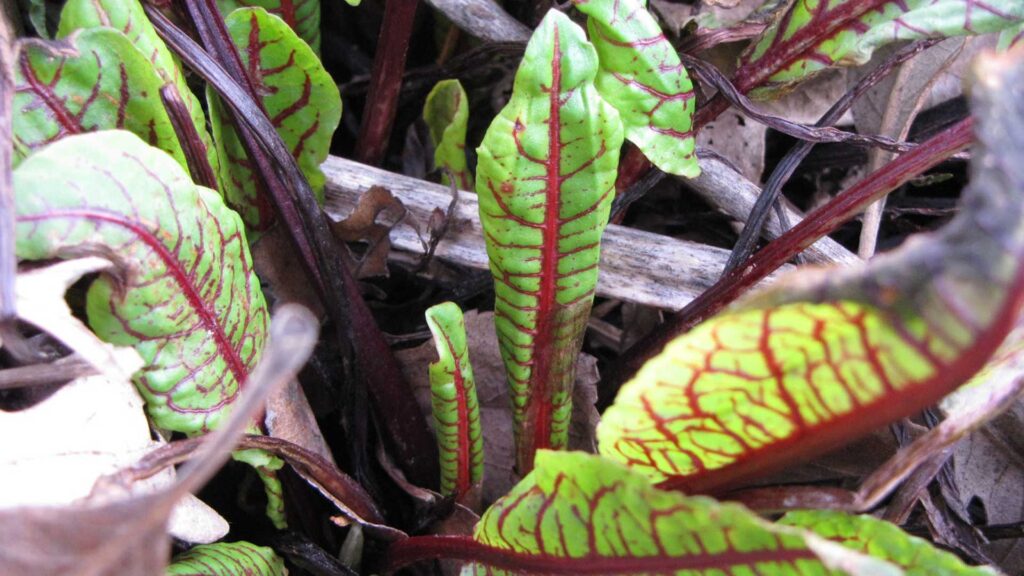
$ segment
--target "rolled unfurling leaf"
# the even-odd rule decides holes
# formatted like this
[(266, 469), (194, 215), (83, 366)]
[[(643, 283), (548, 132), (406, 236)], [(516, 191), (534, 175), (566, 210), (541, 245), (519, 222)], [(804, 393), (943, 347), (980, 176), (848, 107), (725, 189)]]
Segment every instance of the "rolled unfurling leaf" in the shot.
[(64, 38), (78, 30), (107, 27), (121, 31), (142, 54), (147, 57), (164, 83), (171, 83), (188, 111), (200, 140), (202, 150), (215, 174), (219, 174), (219, 160), (206, 126), (206, 120), (201, 104), (189, 87), (181, 70), (179, 62), (156, 32), (138, 0), (70, 0), (63, 6), (57, 37)]
[(757, 298), (712, 319), (673, 341), (622, 388), (613, 406), (606, 411), (598, 430), (601, 453), (641, 470), (669, 486), (694, 491), (716, 490), (836, 446), (931, 404), (967, 380), (982, 366), (1011, 328), (1021, 306), (1024, 281), (1024, 117), (1024, 67), (1008, 56), (988, 61), (975, 89), (978, 146), (961, 213), (944, 229), (871, 261), (865, 268), (804, 272), (803, 283), (781, 281)]
[[(342, 105), (337, 87), (316, 56), (281, 19), (260, 8), (246, 8), (233, 11), (225, 20), (226, 25), (249, 77), (254, 83), (260, 102), (284, 142), (288, 146), (314, 191), (321, 199), (325, 180), (319, 165), (327, 158), (331, 138), (340, 120)], [(266, 230), (272, 217), (269, 203), (260, 198), (258, 176), (248, 157), (234, 126), (228, 122), (225, 110), (213, 92), (208, 89), (211, 112), (211, 124), (221, 157), (226, 198), (229, 205), (238, 211), (247, 225), (257, 230)]]
[(454, 302), (446, 302), (427, 309), (426, 317), (440, 359), (429, 367), (433, 414), (440, 453), (441, 475), (441, 492), (461, 497), (481, 483), (483, 472), (483, 445), (475, 383), (468, 353), (464, 320), (460, 308)]
[(23, 41), (19, 59), (15, 64), (15, 91), (13, 103), (13, 142), (16, 162), (32, 151), (69, 135), (117, 128), (131, 131), (153, 145), (169, 153), (183, 166), (188, 166), (176, 134), (160, 99), (159, 91), (163, 82), (148, 59), (120, 32), (109, 28), (88, 29), (60, 42)]
[[(321, 4), (320, 0), (217, 0), (218, 6), (225, 17), (229, 16), (235, 9), (249, 7), (262, 8), (284, 21), (317, 55), (320, 51), (320, 20)], [(353, 0), (348, 0), (349, 4), (353, 4)]]
[(1024, 4), (1016, 0), (994, 0), (982, 3), (968, 0), (808, 0), (792, 3), (743, 55), (734, 82), (741, 91), (754, 90), (749, 93), (752, 98), (769, 99), (818, 72), (832, 66), (862, 64), (868, 61), (876, 48), (892, 42), (928, 38), (981, 34), (1002, 30), (1024, 21)]
[[(428, 128), (435, 148), (434, 161), (435, 168), (440, 169), (445, 168), (454, 175), (456, 185), (462, 190), (473, 190), (473, 176), (467, 165), (465, 145), (468, 117), (468, 99), (461, 84), (457, 79), (439, 81), (428, 95), (424, 107), (423, 116)], [(442, 173), (442, 183), (450, 185), (451, 181), (446, 173)]]
[(270, 548), (255, 545), (248, 542), (227, 542), (196, 546), (175, 557), (166, 572), (166, 576), (284, 576), (288, 573), (281, 558)]
[(578, 9), (587, 14), (590, 38), (600, 57), (596, 85), (602, 96), (619, 111), (625, 130), (625, 137), (636, 145), (652, 163), (665, 172), (687, 177), (696, 177), (701, 173), (695, 153), (695, 141), (692, 124), (695, 102), (692, 84), (676, 51), (646, 8), (646, 0), (573, 0)]
[(580, 351), (596, 285), (601, 236), (606, 224), (613, 195), (619, 151), (623, 138), (618, 113), (600, 95), (593, 85), (598, 58), (580, 28), (559, 12), (551, 10), (534, 33), (518, 71), (510, 101), (492, 123), (478, 151), (477, 192), (490, 265), (495, 282), (495, 322), (513, 400), (518, 469), (524, 474), (532, 468), (533, 453), (539, 448), (562, 448), (566, 447), (575, 359)]
[[(254, 271), (241, 221), (214, 191), (194, 185), (185, 171), (164, 153), (123, 130), (66, 137), (31, 156), (14, 173), (18, 258), (47, 259), (97, 250), (114, 255), (124, 270), (117, 276), (101, 276), (88, 288), (86, 305), (90, 327), (104, 340), (121, 345), (133, 345), (147, 364), (132, 378), (147, 403), (147, 411), (157, 427), (193, 435), (215, 428), (223, 420), (265, 344), (268, 322), (267, 308)], [(255, 466), (266, 479), (281, 461), (248, 450), (239, 457)], [(272, 505), (280, 487), (267, 484)], [(275, 507), (275, 522), (282, 522), (279, 507)]]
[(967, 566), (954, 554), (939, 549), (923, 539), (911, 536), (893, 524), (867, 515), (860, 516), (825, 510), (788, 512), (778, 523), (782, 525), (803, 528), (855, 551), (888, 561), (905, 570), (908, 576), (994, 576), (995, 572), (987, 568)]

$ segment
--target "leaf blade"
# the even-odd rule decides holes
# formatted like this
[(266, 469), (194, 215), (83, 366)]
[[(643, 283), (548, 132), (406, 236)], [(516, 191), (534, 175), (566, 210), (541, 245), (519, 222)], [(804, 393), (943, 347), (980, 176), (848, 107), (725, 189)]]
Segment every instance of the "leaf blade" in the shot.
[(853, 439), (875, 428), (931, 404), (973, 376), (1010, 330), (1021, 305), (1024, 282), (1021, 191), (1024, 187), (1024, 168), (1010, 158), (1024, 150), (1024, 108), (1021, 103), (1020, 73), (1009, 56), (989, 61), (976, 89), (979, 149), (961, 213), (939, 233), (871, 261), (862, 269), (807, 272), (802, 282), (784, 282), (675, 340), (623, 390), (597, 430), (603, 454), (638, 467), (668, 487), (699, 491), (718, 490)]
[(270, 548), (256, 545), (243, 541), (237, 542), (223, 542), (196, 546), (183, 553), (176, 556), (166, 572), (166, 576), (191, 576), (200, 574), (214, 576), (285, 576), (287, 572), (283, 560)]
[[(469, 111), (467, 96), (460, 82), (456, 79), (439, 81), (428, 95), (424, 106), (423, 117), (428, 127), (435, 148), (434, 165), (436, 169), (446, 168), (455, 176), (455, 181), (460, 190), (474, 190), (474, 178), (466, 163), (465, 144)], [(451, 184), (448, 174), (443, 173), (440, 181), (444, 184)]]
[(88, 289), (86, 305), (90, 326), (107, 342), (134, 345), (146, 361), (146, 367), (133, 378), (147, 401), (147, 410), (158, 427), (193, 434), (215, 428), (264, 346), (267, 328), (267, 311), (238, 218), (214, 192), (195, 186), (181, 167), (128, 132), (115, 131), (66, 137), (25, 161), (15, 174), (19, 258), (53, 258), (70, 251), (106, 246), (116, 250), (131, 272), (120, 286), (111, 277), (101, 277)]
[(592, 83), (597, 70), (596, 54), (584, 37), (582, 30), (557, 11), (551, 11), (537, 29), (517, 73), (512, 98), (491, 125), (478, 151), (477, 191), (490, 264), (496, 287), (496, 325), (513, 399), (520, 471), (526, 473), (532, 467), (532, 455), (537, 447), (566, 447), (575, 357), (579, 351), (596, 284), (601, 232), (607, 223), (622, 136), (618, 113), (600, 97)]
[(756, 99), (772, 99), (797, 83), (830, 66), (866, 63), (876, 48), (895, 41), (976, 34), (998, 31), (1024, 21), (1024, 6), (1011, 1), (986, 2), (975, 10), (973, 2), (958, 0), (814, 0), (794, 3), (751, 46), (740, 58), (740, 67), (733, 79), (738, 88)]
[(441, 464), (441, 492), (461, 497), (483, 481), (483, 441), (474, 375), (468, 354), (466, 329), (462, 312), (454, 302), (446, 302), (429, 308), (426, 312), (426, 319), (433, 336), (439, 360), (429, 365), (432, 406)]
[(625, 127), (626, 138), (637, 146), (652, 163), (665, 172), (691, 178), (701, 174), (695, 153), (696, 147), (692, 122), (695, 105), (693, 86), (677, 53), (647, 9), (645, 0), (573, 0), (578, 9), (588, 15), (588, 31), (599, 56), (600, 68), (596, 80), (596, 86), (603, 97), (618, 110)]
[[(254, 84), (262, 106), (321, 202), (325, 178), (319, 166), (328, 156), (331, 137), (340, 120), (342, 109), (340, 95), (335, 84), (311, 49), (301, 41), (284, 21), (260, 8), (239, 8), (226, 17), (225, 23), (243, 65)], [(257, 230), (266, 230), (272, 218), (270, 207), (260, 196), (261, 185), (236, 130), (216, 96), (208, 89), (207, 98), (210, 103), (213, 134), (222, 160), (225, 195), (229, 204), (240, 213), (247, 225)]]
[(83, 31), (61, 43), (44, 43), (36, 41), (24, 41), (15, 72), (15, 91), (13, 107), (13, 137), (16, 163), (35, 150), (67, 135), (114, 128), (130, 130), (171, 155), (183, 166), (187, 166), (183, 151), (159, 97), (161, 81), (149, 62), (121, 32), (106, 28), (97, 28)]

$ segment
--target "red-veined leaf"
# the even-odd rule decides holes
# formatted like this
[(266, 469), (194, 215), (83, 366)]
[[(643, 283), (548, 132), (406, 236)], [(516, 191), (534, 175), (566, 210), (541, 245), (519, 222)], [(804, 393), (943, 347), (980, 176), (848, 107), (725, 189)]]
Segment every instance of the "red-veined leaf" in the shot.
[[(268, 317), (266, 304), (253, 269), (241, 220), (214, 191), (194, 185), (184, 170), (165, 154), (125, 131), (108, 131), (64, 138), (32, 155), (14, 173), (18, 257), (26, 259), (48, 259), (95, 249), (114, 254), (125, 269), (117, 276), (101, 276), (88, 288), (86, 306), (90, 326), (104, 341), (134, 346), (147, 364), (132, 377), (147, 403), (147, 412), (159, 428), (197, 435), (219, 426), (266, 343)], [(258, 451), (243, 451), (237, 457), (255, 466), (268, 483), (268, 497), (279, 514), (279, 487), (268, 475), (282, 463)]]
[(15, 91), (13, 105), (13, 141), (16, 162), (34, 150), (69, 135), (92, 131), (118, 128), (131, 131), (153, 145), (169, 153), (183, 166), (187, 166), (184, 154), (160, 98), (159, 91), (163, 82), (149, 61), (121, 32), (107, 28), (96, 28), (83, 31), (64, 40), (46, 43), (36, 40), (22, 40), (20, 57), (15, 64)]
[(460, 498), (483, 481), (483, 442), (475, 383), (467, 347), (467, 337), (462, 311), (454, 302), (446, 302), (427, 309), (426, 319), (433, 336), (439, 360), (429, 366), (432, 408), (439, 447), (441, 470), (441, 493), (455, 494)]
[[(218, 6), (225, 18), (237, 9), (251, 7), (264, 9), (268, 12), (282, 19), (317, 55), (320, 51), (320, 0), (217, 0)], [(358, 4), (358, 0), (346, 0), (350, 4)]]
[(893, 524), (867, 515), (859, 516), (824, 510), (789, 512), (779, 521), (780, 525), (803, 528), (858, 552), (889, 561), (904, 569), (907, 576), (995, 576), (995, 572), (987, 568), (966, 566), (955, 554), (938, 549), (925, 540), (909, 535)]
[(925, 38), (980, 34), (1002, 30), (1024, 21), (1024, 4), (1016, 0), (807, 0), (792, 3), (744, 54), (734, 80), (737, 88), (755, 98), (769, 98), (822, 70), (835, 65), (855, 65), (867, 62), (876, 48), (892, 42)]
[(854, 439), (874, 428), (928, 406), (971, 377), (985, 362), (1012, 326), (1021, 305), (1024, 275), (1024, 124), (1024, 70), (1009, 57), (989, 61), (976, 87), (979, 149), (976, 154), (962, 212), (944, 230), (875, 259), (864, 268), (804, 272), (803, 283), (783, 282), (673, 341), (622, 388), (613, 406), (606, 411), (598, 431), (601, 453), (627, 463), (670, 486), (695, 491), (716, 490)]
[(138, 0), (69, 0), (62, 9), (57, 38), (64, 38), (79, 30), (93, 28), (108, 27), (121, 31), (142, 54), (147, 57), (162, 80), (174, 87), (188, 111), (208, 162), (215, 175), (220, 173), (218, 157), (206, 127), (206, 119), (201, 104), (189, 87), (177, 60), (157, 34)]
[(477, 192), (490, 265), (495, 282), (495, 322), (513, 400), (517, 445), (517, 464), (521, 473), (530, 471), (535, 449), (566, 447), (575, 359), (580, 350), (597, 280), (600, 240), (609, 214), (623, 129), (616, 110), (601, 98), (593, 84), (598, 58), (581, 29), (560, 12), (551, 10), (534, 33), (517, 73), (511, 100), (491, 124), (478, 151)]
[[(342, 104), (337, 87), (316, 56), (281, 19), (259, 8), (237, 9), (226, 18), (225, 23), (264, 109), (316, 194), (321, 197), (325, 178), (319, 166), (328, 156), (331, 137), (340, 120)], [(225, 197), (228, 203), (239, 212), (248, 226), (260, 231), (267, 227), (273, 216), (269, 203), (261, 199), (259, 178), (234, 127), (228, 120), (222, 105), (211, 91), (207, 91), (211, 109), (211, 123), (224, 171)]]
[(166, 576), (284, 576), (288, 573), (281, 558), (270, 548), (255, 545), (248, 542), (226, 542), (196, 546), (175, 557), (166, 572)]
[(602, 96), (619, 111), (625, 130), (625, 137), (636, 145), (651, 162), (663, 171), (686, 177), (697, 177), (700, 173), (695, 153), (695, 142), (692, 124), (695, 102), (692, 84), (676, 51), (646, 8), (646, 0), (573, 0), (577, 8), (588, 15), (588, 31), (599, 56), (599, 70), (595, 83)]

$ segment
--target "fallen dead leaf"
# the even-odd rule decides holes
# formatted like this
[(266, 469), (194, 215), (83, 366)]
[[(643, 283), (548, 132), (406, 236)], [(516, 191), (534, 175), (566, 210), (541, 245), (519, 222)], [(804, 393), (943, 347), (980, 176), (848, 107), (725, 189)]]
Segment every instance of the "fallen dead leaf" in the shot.
[(391, 246), (389, 235), (391, 229), (405, 218), (407, 211), (403, 204), (385, 188), (380, 186), (373, 186), (361, 196), (355, 209), (346, 219), (331, 223), (332, 230), (336, 238), (343, 242), (360, 242), (367, 246), (362, 258), (356, 258), (354, 274), (357, 278), (376, 277), (388, 277), (387, 259)]

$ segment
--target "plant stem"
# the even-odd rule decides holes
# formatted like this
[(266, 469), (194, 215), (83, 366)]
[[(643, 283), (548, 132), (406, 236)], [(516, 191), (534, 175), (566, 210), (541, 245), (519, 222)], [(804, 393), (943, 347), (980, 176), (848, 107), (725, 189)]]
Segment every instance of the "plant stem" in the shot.
[(207, 149), (200, 137), (177, 88), (173, 83), (167, 83), (160, 90), (160, 97), (176, 134), (185, 154), (190, 174), (194, 182), (219, 192), (219, 186), (215, 175), (207, 157)]
[(971, 142), (973, 119), (965, 118), (947, 130), (933, 137), (862, 180), (810, 214), (802, 221), (729, 273), (654, 331), (627, 351), (610, 370), (604, 385), (616, 389), (671, 340), (681, 335), (721, 310), (752, 286), (844, 222), (854, 217), (876, 200), (964, 148)]
[(363, 119), (356, 146), (356, 158), (362, 163), (378, 166), (383, 162), (389, 141), (406, 63), (406, 57), (419, 0), (387, 0), (384, 13), (383, 22), (378, 40), (371, 80), (363, 115)]

